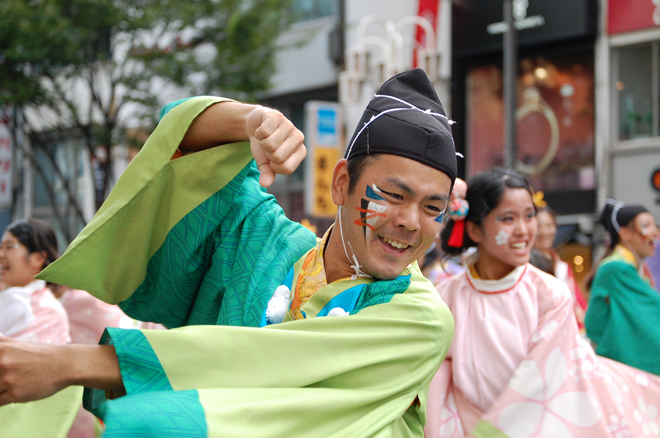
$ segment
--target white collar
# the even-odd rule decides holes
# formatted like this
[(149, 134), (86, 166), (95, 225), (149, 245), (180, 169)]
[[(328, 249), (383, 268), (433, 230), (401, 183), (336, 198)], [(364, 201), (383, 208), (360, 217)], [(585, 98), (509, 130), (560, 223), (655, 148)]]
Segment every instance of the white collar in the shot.
[(475, 279), (472, 275), (470, 268), (466, 269), (466, 273), (468, 280), (474, 289), (483, 293), (501, 293), (509, 291), (519, 283), (527, 269), (527, 264), (517, 267), (503, 278), (495, 280), (491, 280)]
[(34, 280), (23, 287), (17, 286), (13, 286), (8, 288), (3, 291), (3, 293), (17, 293), (22, 292), (30, 295), (45, 288), (47, 283), (43, 280)]

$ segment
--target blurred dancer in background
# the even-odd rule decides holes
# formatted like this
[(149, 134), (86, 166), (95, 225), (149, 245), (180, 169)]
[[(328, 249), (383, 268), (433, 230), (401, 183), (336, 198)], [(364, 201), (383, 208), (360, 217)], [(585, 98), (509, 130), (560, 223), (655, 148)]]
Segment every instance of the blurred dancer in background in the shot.
[[(31, 218), (11, 223), (3, 233), (0, 245), (0, 274), (2, 281), (7, 288), (0, 292), (0, 334), (24, 341), (62, 345), (70, 342), (70, 330), (67, 315), (63, 307), (53, 294), (49, 285), (44, 280), (35, 280), (35, 275), (58, 258), (56, 234), (46, 223)], [(0, 436), (29, 436), (33, 438), (62, 436), (68, 432), (76, 416), (76, 406), (81, 404), (79, 392), (62, 393), (48, 399), (30, 403), (31, 407), (18, 413), (13, 405), (0, 407)], [(71, 438), (94, 437), (93, 416), (80, 408), (76, 422), (78, 431)], [(16, 423), (17, 418), (23, 424), (29, 424), (32, 429), (26, 429), (22, 425), (19, 431), (11, 426)], [(62, 411), (71, 413), (64, 417)]]
[(0, 246), (0, 277), (7, 288), (0, 293), (0, 334), (21, 340), (57, 344), (65, 344), (70, 342), (68, 321), (65, 311), (45, 282), (34, 278), (42, 269), (57, 259), (57, 240), (54, 232), (46, 223), (32, 219), (18, 221), (9, 225), (3, 234)]
[(658, 325), (658, 318), (660, 314), (660, 296), (643, 274), (642, 265), (644, 258), (654, 254), (658, 231), (653, 217), (643, 205), (629, 205), (609, 199), (600, 216), (600, 222), (608, 231), (610, 238), (610, 248), (604, 259), (596, 266), (591, 288), (590, 300), (585, 322), (588, 336), (596, 346), (596, 353), (655, 374), (660, 374), (660, 329)]
[[(559, 254), (555, 249), (553, 245), (557, 233), (556, 214), (547, 205), (544, 201), (535, 198), (535, 204), (537, 207), (537, 219), (538, 229), (534, 247), (551, 265), (551, 269), (550, 273), (566, 284), (574, 299), (574, 308), (579, 328), (583, 333), (584, 329), (584, 319), (587, 303), (574, 277), (572, 267), (567, 263), (561, 260)], [(532, 264), (535, 264), (532, 258)]]

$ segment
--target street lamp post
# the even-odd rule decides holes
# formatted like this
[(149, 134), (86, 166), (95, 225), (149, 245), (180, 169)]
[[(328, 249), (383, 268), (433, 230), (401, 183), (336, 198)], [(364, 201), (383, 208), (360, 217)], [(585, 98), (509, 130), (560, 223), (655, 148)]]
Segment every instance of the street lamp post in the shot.
[(504, 165), (509, 168), (514, 168), (517, 160), (516, 137), (517, 79), (517, 64), (518, 60), (517, 45), (517, 31), (515, 27), (513, 8), (513, 0), (503, 0), (503, 7), (504, 21), (506, 24), (506, 29), (503, 40), (503, 89), (504, 111)]

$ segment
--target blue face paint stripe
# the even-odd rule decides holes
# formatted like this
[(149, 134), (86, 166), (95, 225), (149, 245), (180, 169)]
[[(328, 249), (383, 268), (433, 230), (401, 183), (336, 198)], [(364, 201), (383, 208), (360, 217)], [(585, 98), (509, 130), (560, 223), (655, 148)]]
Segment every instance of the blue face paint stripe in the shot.
[(371, 186), (367, 185), (366, 190), (366, 196), (371, 199), (376, 200), (384, 201), (385, 199), (377, 193), (375, 192)]
[(437, 217), (436, 217), (435, 221), (441, 223), (442, 223), (444, 218), (445, 213), (444, 211)]

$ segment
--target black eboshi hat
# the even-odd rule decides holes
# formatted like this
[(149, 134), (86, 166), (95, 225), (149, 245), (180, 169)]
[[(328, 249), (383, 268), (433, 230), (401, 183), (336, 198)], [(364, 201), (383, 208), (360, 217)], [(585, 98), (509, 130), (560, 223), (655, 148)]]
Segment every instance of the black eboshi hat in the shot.
[(456, 152), (449, 121), (434, 89), (425, 72), (418, 68), (394, 76), (384, 83), (367, 106), (347, 148), (345, 158), (349, 159), (364, 154), (392, 154), (412, 159), (442, 171), (450, 177), (453, 185), (457, 171)]

